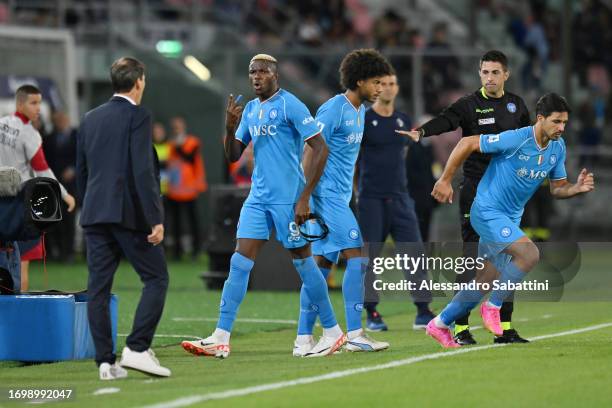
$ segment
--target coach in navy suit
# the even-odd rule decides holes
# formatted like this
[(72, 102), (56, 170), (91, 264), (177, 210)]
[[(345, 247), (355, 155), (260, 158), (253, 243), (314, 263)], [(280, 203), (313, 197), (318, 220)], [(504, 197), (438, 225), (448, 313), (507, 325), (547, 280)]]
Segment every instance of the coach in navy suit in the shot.
[[(89, 273), (88, 286), (88, 318), (95, 347), (100, 379), (109, 380), (127, 377), (127, 372), (123, 367), (131, 368), (158, 376), (170, 376), (170, 370), (161, 366), (150, 347), (157, 326), (162, 314), (168, 285), (168, 273), (164, 254), (161, 244), (164, 233), (157, 158), (152, 146), (150, 113), (140, 105), (145, 86), (145, 69), (142, 63), (132, 58), (120, 58), (111, 65), (111, 82), (115, 93), (109, 101), (87, 113), (82, 122), (77, 138), (77, 191), (82, 204), (80, 223), (84, 229)], [(127, 338), (120, 363), (116, 364), (112, 340), (109, 306), (113, 278), (123, 253), (141, 278), (144, 288), (136, 311), (132, 332)]]

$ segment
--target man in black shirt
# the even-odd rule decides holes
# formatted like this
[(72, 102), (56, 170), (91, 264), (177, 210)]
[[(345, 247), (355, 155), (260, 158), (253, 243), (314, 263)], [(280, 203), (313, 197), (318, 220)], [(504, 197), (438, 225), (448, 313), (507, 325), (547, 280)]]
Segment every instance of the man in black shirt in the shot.
[[(463, 137), (478, 134), (497, 134), (504, 131), (528, 126), (530, 122), (529, 112), (522, 98), (504, 90), (504, 85), (509, 76), (507, 57), (500, 51), (492, 50), (485, 53), (480, 60), (479, 72), (482, 87), (475, 92), (464, 96), (444, 110), (441, 114), (413, 131), (403, 132), (414, 140), (451, 131), (461, 127)], [(476, 194), (477, 187), (490, 161), (490, 156), (480, 153), (473, 153), (463, 164), (463, 179), (461, 183), (459, 204), (460, 208), (462, 239), (464, 243), (464, 256), (476, 258), (477, 254), (477, 244), (479, 237), (470, 224), (470, 209)], [(494, 339), (496, 343), (526, 342), (511, 326), (513, 305), (511, 297), (500, 309), (503, 335)], [(476, 344), (469, 330), (468, 315), (462, 318), (456, 320), (455, 329), (455, 340), (459, 345)], [(473, 279), (475, 271), (471, 270), (457, 276), (457, 282), (467, 282)]]
[[(360, 227), (367, 246), (370, 261), (379, 256), (387, 236), (392, 235), (398, 253), (418, 252), (417, 256), (423, 253), (421, 236), (414, 202), (408, 191), (405, 159), (408, 147), (411, 142), (409, 138), (398, 135), (397, 130), (407, 130), (411, 128), (410, 118), (405, 114), (394, 109), (394, 102), (399, 90), (396, 75), (390, 75), (381, 78), (382, 91), (375, 103), (365, 114), (364, 132), (358, 164), (358, 215)], [(374, 289), (374, 274), (370, 266), (366, 272), (365, 283), (365, 298), (364, 307), (367, 312), (367, 331), (385, 331), (387, 327), (376, 309), (379, 299), (378, 293)], [(423, 329), (434, 316), (429, 307), (432, 294), (428, 291), (412, 291), (411, 295), (417, 308), (417, 315), (413, 325), (413, 329)], [(426, 278), (426, 270), (421, 269), (406, 278), (419, 282)]]

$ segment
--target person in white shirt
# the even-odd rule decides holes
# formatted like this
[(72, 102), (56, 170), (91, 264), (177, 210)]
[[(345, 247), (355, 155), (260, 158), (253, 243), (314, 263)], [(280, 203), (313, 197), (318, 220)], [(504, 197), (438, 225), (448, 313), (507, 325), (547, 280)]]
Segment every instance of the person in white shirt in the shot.
[[(46, 160), (42, 147), (42, 139), (39, 133), (32, 125), (32, 121), (37, 119), (40, 114), (42, 95), (39, 89), (32, 85), (23, 85), (16, 90), (16, 110), (14, 114), (0, 118), (0, 165), (17, 168), (23, 182), (35, 177), (47, 177), (56, 179)], [(29, 284), (28, 274), (29, 270), (29, 261), (42, 258), (43, 249), (41, 239), (20, 243), (23, 248), (21, 256), (21, 291), (27, 291)], [(75, 207), (75, 198), (68, 193), (64, 187), (60, 184), (62, 198), (68, 207), (68, 211), (72, 212)]]

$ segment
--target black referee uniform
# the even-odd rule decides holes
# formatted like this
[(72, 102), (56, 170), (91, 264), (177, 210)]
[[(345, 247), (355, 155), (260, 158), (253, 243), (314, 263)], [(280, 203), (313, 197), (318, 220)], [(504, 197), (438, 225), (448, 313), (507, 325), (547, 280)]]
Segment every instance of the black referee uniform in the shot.
[[(504, 131), (524, 127), (530, 125), (530, 118), (528, 110), (522, 98), (515, 94), (506, 91), (501, 98), (492, 98), (485, 94), (486, 89), (482, 88), (461, 98), (447, 108), (440, 114), (420, 127), (423, 137), (432, 136), (451, 131), (461, 127), (463, 137), (481, 134), (497, 134)], [(470, 209), (476, 194), (478, 184), (482, 177), (492, 157), (475, 151), (470, 155), (463, 165), (463, 179), (460, 186), (460, 196), (459, 200), (462, 238), (464, 243), (479, 242), (479, 237), (472, 227), (470, 221)], [(514, 304), (510, 301), (504, 303), (500, 312), (502, 322), (510, 322)], [(464, 245), (464, 256), (477, 257), (477, 244), (472, 244)], [(457, 282), (467, 282), (474, 278), (475, 271), (473, 270), (457, 276)], [(469, 314), (455, 321), (456, 325), (467, 326)]]

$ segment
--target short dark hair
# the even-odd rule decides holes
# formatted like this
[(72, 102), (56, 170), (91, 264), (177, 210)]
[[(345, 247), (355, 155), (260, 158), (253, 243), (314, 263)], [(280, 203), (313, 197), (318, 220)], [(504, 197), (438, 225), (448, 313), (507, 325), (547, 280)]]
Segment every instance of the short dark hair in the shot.
[(41, 91), (36, 86), (29, 84), (28, 84), (20, 86), (16, 91), (15, 94), (16, 101), (19, 103), (22, 103), (26, 101), (28, 96), (31, 95), (40, 95)]
[(545, 117), (549, 116), (554, 112), (564, 112), (571, 113), (571, 110), (567, 101), (565, 98), (555, 93), (547, 93), (538, 100), (536, 104), (536, 115), (541, 115)]
[(501, 64), (504, 70), (508, 70), (508, 59), (506, 55), (502, 52), (498, 50), (490, 50), (485, 53), (480, 59), (479, 64), (480, 68), (485, 61), (491, 62), (497, 62)]
[(110, 71), (110, 76), (112, 85), (114, 92), (128, 92), (133, 88), (137, 80), (143, 77), (145, 72), (145, 67), (143, 63), (132, 57), (123, 57), (116, 60), (112, 65)]
[(380, 77), (394, 74), (394, 71), (387, 59), (374, 49), (359, 49), (351, 52), (345, 56), (339, 68), (340, 76), (340, 81), (343, 88), (353, 90), (357, 88), (357, 82), (361, 80), (365, 80), (376, 77)]

